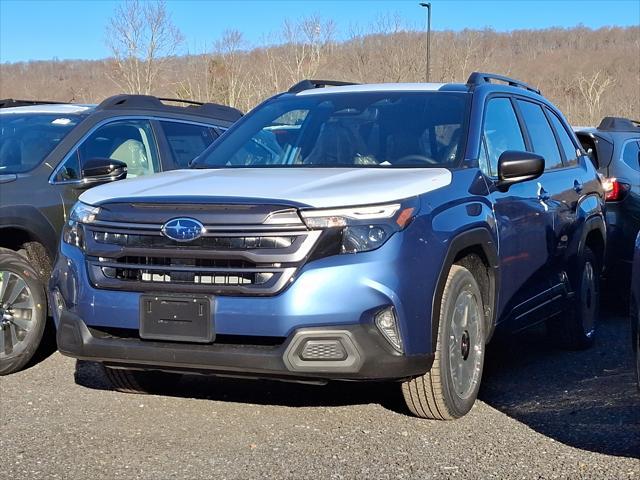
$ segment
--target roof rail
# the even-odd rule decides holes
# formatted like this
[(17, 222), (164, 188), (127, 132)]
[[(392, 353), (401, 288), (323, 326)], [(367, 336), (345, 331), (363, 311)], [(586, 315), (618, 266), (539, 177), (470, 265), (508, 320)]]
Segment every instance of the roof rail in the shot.
[(326, 86), (337, 86), (358, 85), (358, 83), (341, 81), (327, 80), (317, 80), (305, 79), (295, 84), (289, 88), (288, 93), (298, 93), (306, 90), (318, 88), (322, 88)]
[[(238, 120), (242, 115), (241, 111), (235, 108), (224, 105), (212, 103), (206, 103), (182, 99), (160, 98), (148, 95), (128, 94), (120, 94), (108, 98), (103, 101), (97, 106), (96, 110), (126, 109), (167, 110), (179, 113), (185, 113), (211, 117), (231, 122)], [(162, 102), (173, 102), (186, 104), (186, 107), (166, 104)]]
[(637, 132), (640, 128), (640, 122), (625, 118), (621, 117), (604, 117), (596, 129), (606, 131), (612, 131)]
[(34, 100), (5, 99), (0, 99), (0, 108), (6, 108), (26, 106), (36, 105), (51, 104), (66, 104), (67, 102), (54, 101)]
[(192, 105), (196, 105), (200, 106), (205, 104), (205, 102), (196, 101), (188, 99), (182, 99), (168, 98), (158, 97), (159, 100), (165, 102), (169, 102), (182, 103)]
[(473, 72), (469, 77), (466, 84), (470, 86), (475, 86), (486, 83), (491, 83), (491, 80), (497, 80), (506, 83), (511, 86), (523, 88), (538, 94), (541, 94), (540, 90), (521, 81), (509, 77), (491, 73), (479, 72)]

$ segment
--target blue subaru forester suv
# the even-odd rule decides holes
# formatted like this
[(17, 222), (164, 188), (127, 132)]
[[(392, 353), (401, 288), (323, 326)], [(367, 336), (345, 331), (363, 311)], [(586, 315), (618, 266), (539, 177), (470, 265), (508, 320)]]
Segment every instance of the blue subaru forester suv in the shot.
[(114, 387), (123, 391), (148, 391), (187, 372), (319, 382), (330, 380), (398, 380), (409, 409), (421, 418), (452, 419), (468, 413), (476, 398), (482, 374), (486, 344), (499, 324), (515, 331), (545, 319), (554, 338), (573, 349), (592, 343), (598, 311), (598, 283), (606, 240), (602, 187), (595, 170), (560, 112), (535, 89), (511, 78), (474, 72), (466, 84), (394, 84), (362, 85), (306, 80), (256, 107), (194, 161), (192, 168), (94, 188), (83, 194), (67, 221), (50, 286), (59, 350), (68, 356), (101, 362)]

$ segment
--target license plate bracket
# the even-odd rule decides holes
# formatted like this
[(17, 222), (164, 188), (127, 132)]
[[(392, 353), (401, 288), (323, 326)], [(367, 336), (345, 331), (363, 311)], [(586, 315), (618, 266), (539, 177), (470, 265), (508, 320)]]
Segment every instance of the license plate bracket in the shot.
[(213, 301), (210, 297), (202, 295), (150, 295), (141, 295), (140, 302), (140, 321), (139, 334), (142, 339), (172, 341), (204, 343), (212, 343), (215, 338), (215, 332), (213, 327), (212, 308)]

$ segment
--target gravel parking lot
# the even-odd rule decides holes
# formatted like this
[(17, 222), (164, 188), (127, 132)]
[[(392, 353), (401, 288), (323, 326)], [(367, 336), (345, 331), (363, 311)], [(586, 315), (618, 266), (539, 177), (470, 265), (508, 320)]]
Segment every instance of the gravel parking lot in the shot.
[(634, 382), (627, 318), (611, 315), (604, 316), (597, 346), (585, 352), (564, 352), (549, 347), (542, 332), (533, 331), (491, 346), (479, 401), (467, 418), (447, 423), (418, 420), (407, 415), (402, 406), (397, 385), (369, 385), (337, 383), (321, 386), (202, 377), (188, 378), (161, 396), (125, 395), (110, 390), (97, 365), (66, 358), (56, 352), (28, 370), (0, 379), (0, 394), (2, 479), (39, 478), (282, 478), (640, 478), (640, 395)]

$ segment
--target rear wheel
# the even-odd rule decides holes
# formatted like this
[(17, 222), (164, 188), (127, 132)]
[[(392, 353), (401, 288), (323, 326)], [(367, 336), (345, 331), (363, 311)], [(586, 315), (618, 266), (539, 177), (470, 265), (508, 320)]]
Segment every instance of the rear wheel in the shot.
[(575, 297), (567, 314), (550, 319), (548, 323), (551, 333), (562, 347), (570, 349), (582, 349), (587, 348), (593, 344), (595, 336), (599, 312), (600, 298), (600, 263), (594, 253), (589, 247), (585, 247), (583, 254), (577, 269), (574, 285)]
[(0, 375), (5, 375), (13, 373), (24, 367), (33, 356), (41, 342), (46, 323), (47, 307), (44, 287), (37, 273), (23, 256), (11, 250), (0, 248)]
[(409, 409), (416, 416), (429, 419), (448, 420), (458, 418), (466, 414), (472, 407), (478, 394), (484, 361), (485, 341), (486, 337), (483, 302), (478, 284), (472, 273), (463, 266), (453, 264), (447, 278), (441, 301), (438, 336), (434, 362), (431, 370), (423, 375), (404, 382), (402, 388), (404, 398)]
[(636, 368), (636, 374), (637, 378), (638, 388), (640, 388), (640, 302), (638, 303), (632, 299), (631, 308), (631, 320), (632, 342), (633, 350), (635, 354)]
[(103, 366), (106, 377), (117, 391), (125, 393), (136, 393), (140, 394), (157, 393), (169, 390), (177, 384), (182, 376), (181, 374), (156, 371), (133, 370), (116, 368)]

